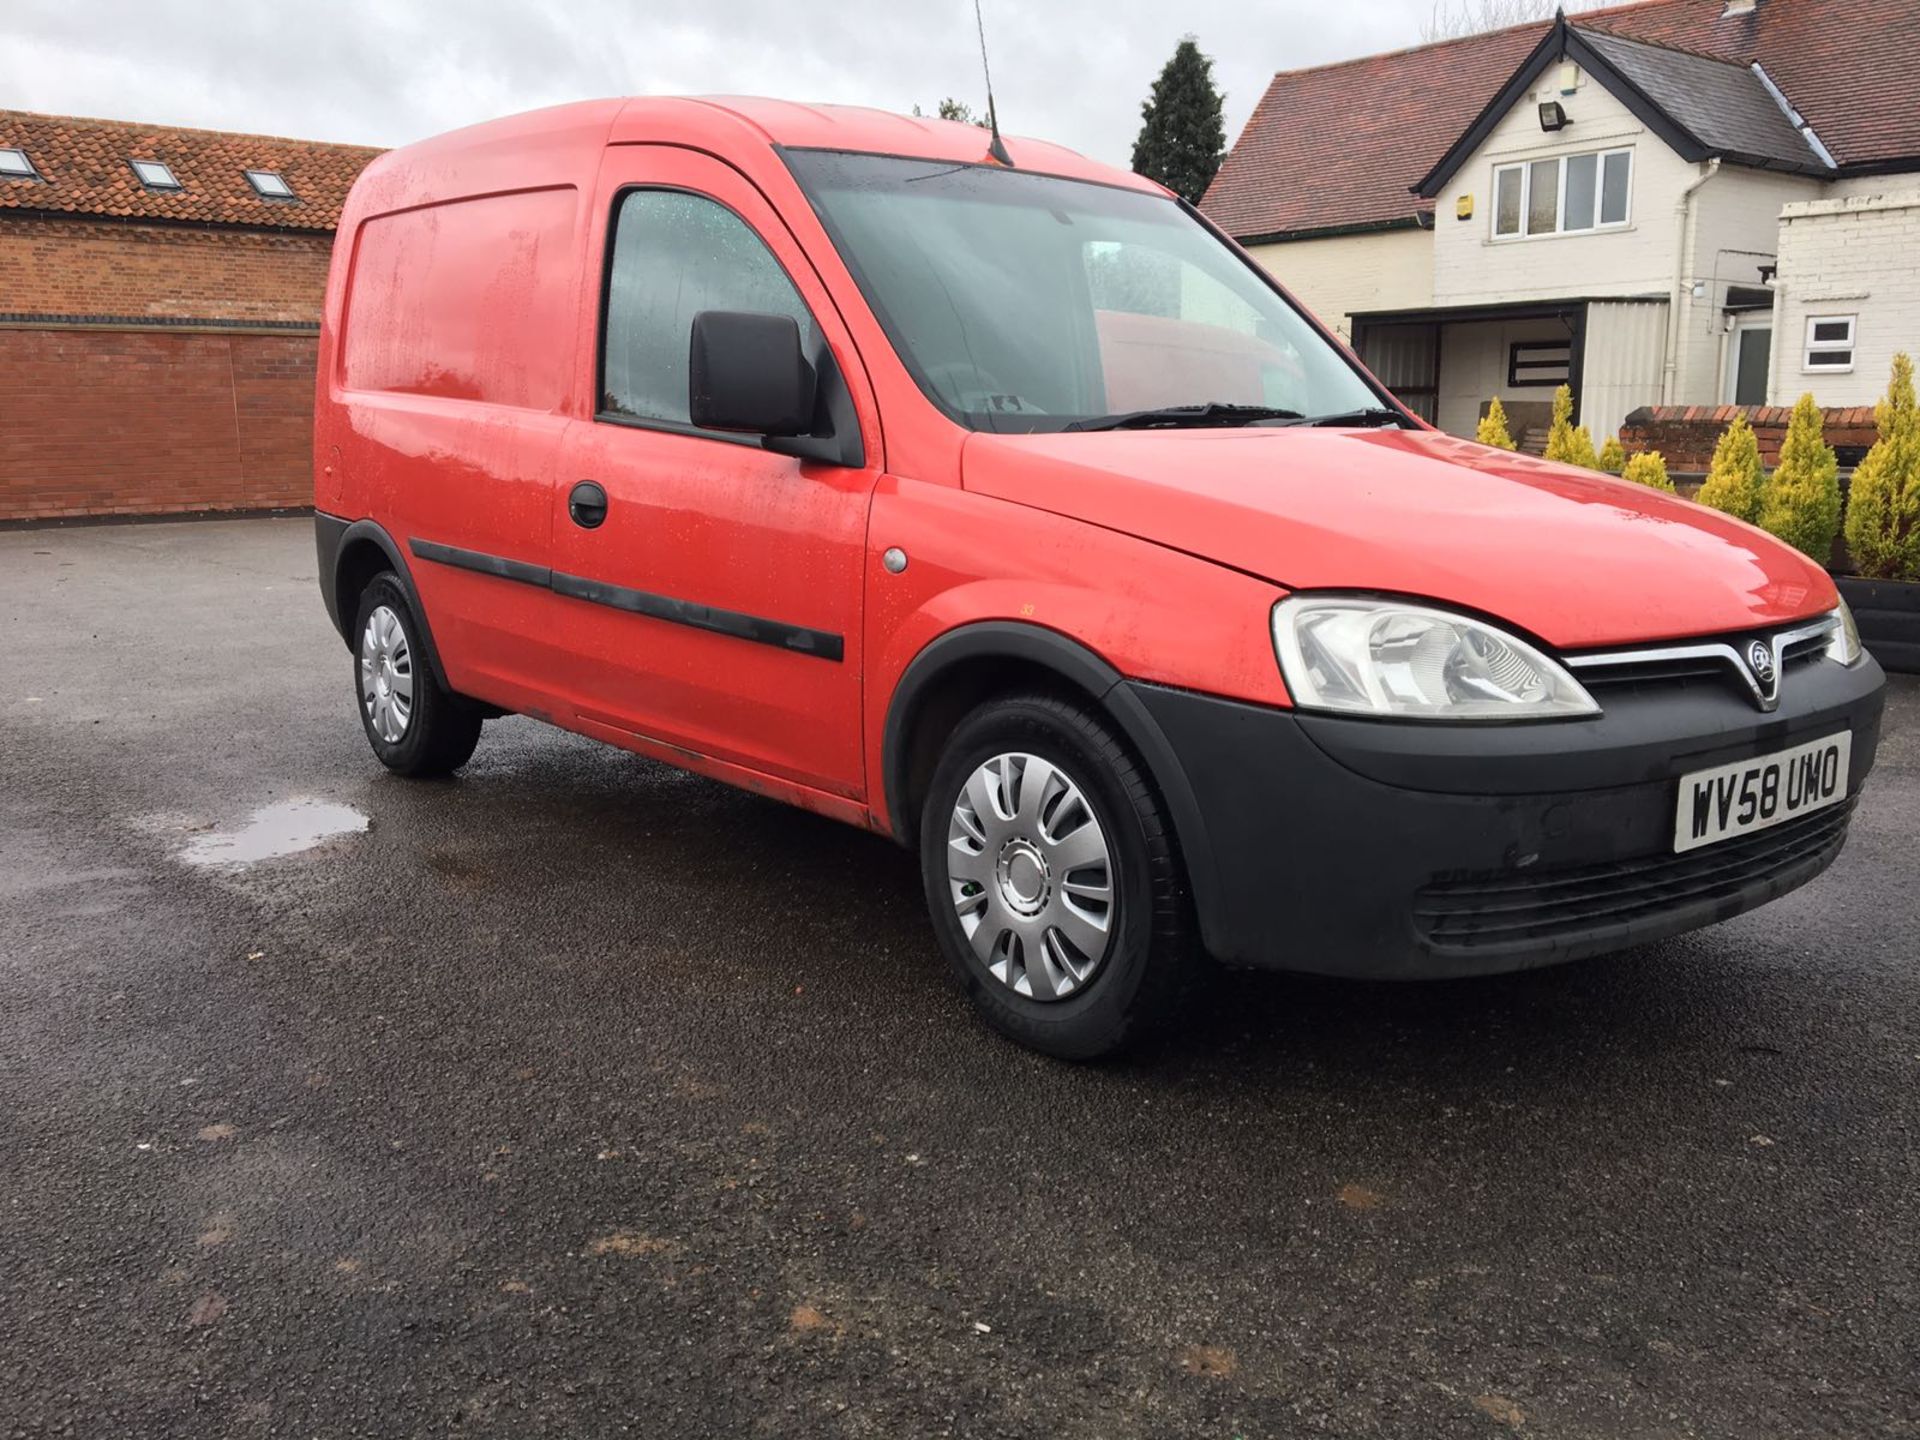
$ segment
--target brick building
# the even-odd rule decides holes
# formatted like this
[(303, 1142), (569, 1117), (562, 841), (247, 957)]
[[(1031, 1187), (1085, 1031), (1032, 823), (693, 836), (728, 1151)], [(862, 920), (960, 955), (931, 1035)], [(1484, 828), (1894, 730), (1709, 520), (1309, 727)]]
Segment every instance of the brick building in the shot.
[(0, 111), (0, 408), (0, 519), (259, 508), (311, 503), (310, 433), (315, 343), (334, 228), (346, 192), (376, 150), (283, 139)]

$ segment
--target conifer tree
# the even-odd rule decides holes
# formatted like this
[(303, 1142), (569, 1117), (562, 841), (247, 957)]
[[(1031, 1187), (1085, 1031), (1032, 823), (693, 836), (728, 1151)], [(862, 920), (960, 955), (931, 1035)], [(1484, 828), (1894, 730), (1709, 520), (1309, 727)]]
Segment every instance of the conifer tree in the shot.
[(1756, 436), (1743, 412), (1737, 415), (1717, 441), (1707, 477), (1695, 498), (1699, 502), (1750, 523), (1758, 523), (1764, 486), (1764, 474)]
[(1571, 424), (1572, 398), (1570, 386), (1562, 385), (1556, 389), (1553, 403), (1551, 428), (1544, 453), (1546, 459), (1588, 469), (1601, 468), (1588, 428)]
[(1826, 565), (1839, 527), (1841, 506), (1835, 451), (1824, 442), (1822, 414), (1811, 393), (1804, 393), (1795, 406), (1781, 450), (1780, 463), (1764, 487), (1760, 517), (1762, 527), (1820, 563)]
[(1197, 205), (1223, 160), (1226, 147), (1221, 94), (1213, 82), (1212, 61), (1200, 52), (1192, 35), (1182, 38), (1142, 106), (1143, 124), (1133, 149), (1132, 170), (1161, 184), (1188, 201)]
[(1675, 492), (1675, 488), (1669, 477), (1664, 458), (1658, 451), (1640, 451), (1626, 459), (1621, 475), (1622, 479), (1670, 494)]
[(1501, 401), (1497, 396), (1489, 401), (1488, 411), (1478, 422), (1475, 437), (1478, 443), (1513, 452), (1517, 447), (1508, 429), (1507, 416)]
[(1888, 392), (1876, 407), (1877, 439), (1851, 477), (1845, 529), (1848, 548), (1858, 573), (1869, 578), (1920, 581), (1920, 410), (1916, 406), (1912, 360), (1906, 353), (1895, 354)]

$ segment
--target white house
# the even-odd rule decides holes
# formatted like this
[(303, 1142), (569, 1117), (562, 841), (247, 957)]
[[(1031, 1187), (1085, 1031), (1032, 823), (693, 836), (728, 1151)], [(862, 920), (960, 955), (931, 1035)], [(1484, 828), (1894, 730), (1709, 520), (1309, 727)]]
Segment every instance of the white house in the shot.
[(1201, 206), (1329, 324), (1415, 409), (1451, 432), (1470, 434), (1487, 398), (1498, 394), (1519, 426), (1542, 428), (1554, 386), (1567, 382), (1595, 435), (1612, 434), (1638, 406), (1788, 403), (1809, 389), (1826, 406), (1866, 403), (1883, 387), (1893, 351), (1920, 349), (1920, 3), (1909, 0), (1654, 0), (1276, 76)]

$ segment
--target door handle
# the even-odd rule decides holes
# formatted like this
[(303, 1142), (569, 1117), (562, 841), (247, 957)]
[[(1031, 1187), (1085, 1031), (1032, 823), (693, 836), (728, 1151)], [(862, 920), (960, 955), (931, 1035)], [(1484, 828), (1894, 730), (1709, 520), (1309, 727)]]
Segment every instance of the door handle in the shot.
[(607, 492), (598, 484), (591, 481), (581, 481), (574, 486), (569, 494), (568, 513), (573, 522), (582, 528), (591, 529), (599, 527), (606, 519), (608, 508)]

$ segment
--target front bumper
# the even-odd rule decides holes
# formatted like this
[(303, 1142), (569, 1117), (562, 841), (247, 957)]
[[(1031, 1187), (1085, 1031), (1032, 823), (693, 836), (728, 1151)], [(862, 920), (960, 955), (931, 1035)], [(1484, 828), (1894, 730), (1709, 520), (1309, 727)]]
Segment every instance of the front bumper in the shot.
[(1679, 776), (1763, 755), (1846, 728), (1853, 734), (1848, 796), (1856, 796), (1875, 759), (1885, 677), (1869, 657), (1852, 668), (1823, 661), (1796, 671), (1777, 711), (1763, 715), (1729, 687), (1714, 682), (1652, 686), (1609, 694), (1594, 719), (1509, 725), (1441, 725), (1308, 715), (1127, 682), (1160, 729), (1184, 786), (1183, 807), (1203, 829), (1193, 889), (1206, 946), (1227, 963), (1369, 978), (1460, 976), (1530, 968), (1612, 951), (1729, 918), (1804, 884), (1832, 862), (1844, 841), (1852, 800), (1741, 838), (1675, 856), (1672, 839)]

